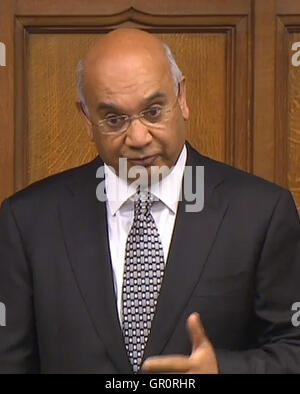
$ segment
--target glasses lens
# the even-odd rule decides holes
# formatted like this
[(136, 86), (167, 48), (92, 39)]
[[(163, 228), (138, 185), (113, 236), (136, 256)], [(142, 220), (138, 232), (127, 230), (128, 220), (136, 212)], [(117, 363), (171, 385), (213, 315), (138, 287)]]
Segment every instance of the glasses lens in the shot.
[(154, 106), (149, 109), (142, 112), (141, 115), (141, 119), (142, 117), (145, 121), (150, 123), (153, 124), (161, 122), (163, 119), (163, 108), (159, 106)]
[(116, 133), (121, 132), (127, 128), (128, 122), (128, 117), (124, 115), (122, 116), (112, 116), (105, 119), (101, 124), (102, 131), (106, 133)]
[(143, 111), (139, 114), (134, 115), (130, 116), (126, 115), (114, 116), (109, 116), (105, 119), (98, 123), (98, 127), (101, 132), (109, 134), (120, 133), (124, 132), (128, 129), (129, 125), (134, 119), (138, 119), (147, 126), (157, 128), (163, 127), (170, 117), (170, 115), (177, 102), (178, 97), (177, 95), (175, 103), (170, 107), (164, 107), (160, 105), (154, 105), (148, 109)]
[(142, 112), (140, 118), (142, 122), (146, 125), (157, 128), (161, 127), (165, 126), (164, 125), (168, 120), (170, 116), (170, 114), (172, 110), (170, 108), (166, 107), (154, 106), (156, 107), (152, 107), (148, 110)]

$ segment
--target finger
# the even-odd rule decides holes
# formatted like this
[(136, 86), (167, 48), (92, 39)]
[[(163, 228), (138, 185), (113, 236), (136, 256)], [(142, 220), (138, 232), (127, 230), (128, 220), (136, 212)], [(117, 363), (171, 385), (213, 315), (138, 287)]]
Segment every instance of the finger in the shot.
[(190, 366), (189, 361), (189, 357), (185, 356), (175, 355), (170, 356), (161, 356), (151, 357), (145, 360), (145, 361), (142, 365), (141, 369), (146, 372), (177, 372), (184, 373), (188, 371)]
[(188, 318), (187, 322), (187, 326), (192, 344), (193, 346), (193, 352), (207, 340), (204, 328), (201, 321), (200, 317), (198, 313), (192, 313)]

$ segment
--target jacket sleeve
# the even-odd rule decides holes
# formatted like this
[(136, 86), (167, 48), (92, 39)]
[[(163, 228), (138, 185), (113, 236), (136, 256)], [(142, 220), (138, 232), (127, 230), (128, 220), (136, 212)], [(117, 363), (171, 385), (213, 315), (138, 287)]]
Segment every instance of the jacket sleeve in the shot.
[(39, 373), (39, 364), (38, 349), (34, 315), (32, 277), (29, 265), (19, 229), (10, 206), (10, 200), (8, 199), (3, 202), (0, 211), (0, 301), (2, 304), (2, 323), (0, 326), (0, 373)]
[(296, 310), (292, 310), (293, 304), (300, 301), (300, 225), (299, 218), (291, 193), (284, 190), (277, 202), (272, 214), (261, 251), (260, 258), (257, 264), (256, 277), (256, 294), (254, 302), (254, 313), (257, 344), (256, 348), (243, 351), (234, 351), (217, 349), (216, 352), (220, 373), (300, 373), (300, 325), (295, 325), (295, 319), (291, 319)]

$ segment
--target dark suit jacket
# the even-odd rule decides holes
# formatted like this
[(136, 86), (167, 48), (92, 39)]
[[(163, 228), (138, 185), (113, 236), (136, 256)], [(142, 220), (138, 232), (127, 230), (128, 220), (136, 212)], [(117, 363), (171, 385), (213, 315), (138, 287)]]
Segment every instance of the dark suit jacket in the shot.
[[(202, 156), (188, 145), (188, 166), (205, 166), (205, 205), (203, 211), (196, 213), (185, 212), (185, 201), (180, 203), (165, 273), (150, 336), (145, 351), (145, 356), (164, 354), (190, 354), (191, 346), (186, 327), (186, 318), (194, 311), (199, 312), (207, 334), (215, 348), (221, 373), (275, 373), (300, 372), (300, 327), (292, 327), (292, 303), (300, 300), (300, 231), (299, 218), (292, 198), (289, 192), (268, 182)], [(94, 174), (102, 162), (98, 157), (90, 163), (37, 182), (3, 202), (0, 217), (0, 301), (6, 304), (7, 318), (6, 327), (0, 327), (0, 372), (85, 373), (132, 373), (126, 353), (117, 314), (107, 232), (105, 203), (97, 202), (95, 190), (100, 181)]]

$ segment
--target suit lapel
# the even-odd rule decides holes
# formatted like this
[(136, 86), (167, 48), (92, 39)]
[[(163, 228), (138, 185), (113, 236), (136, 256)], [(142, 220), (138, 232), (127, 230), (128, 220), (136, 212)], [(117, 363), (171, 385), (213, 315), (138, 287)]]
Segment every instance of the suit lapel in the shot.
[[(157, 355), (162, 352), (175, 327), (180, 316), (194, 288), (199, 281), (204, 266), (214, 242), (219, 227), (222, 222), (224, 216), (228, 205), (226, 201), (218, 201), (214, 196), (214, 189), (223, 181), (215, 172), (211, 173), (209, 166), (205, 166), (203, 162), (199, 161), (200, 155), (196, 152), (188, 145), (188, 160), (187, 165), (194, 167), (197, 165), (204, 165), (205, 169), (205, 203), (202, 212), (186, 212), (185, 208), (187, 203), (184, 199), (179, 203), (176, 221), (171, 245), (163, 282), (158, 300), (156, 313), (152, 323), (151, 333), (148, 340), (144, 355), (144, 359), (152, 355)], [(196, 174), (193, 168), (193, 174)]]
[(81, 178), (77, 177), (69, 187), (60, 204), (60, 213), (65, 243), (70, 262), (79, 288), (96, 331), (107, 349), (108, 354), (119, 371), (125, 373), (132, 372), (127, 356), (118, 317), (115, 296), (110, 258), (107, 229), (107, 224), (105, 203), (96, 200), (96, 186), (101, 181), (96, 179), (96, 170), (102, 163), (98, 158), (86, 167), (86, 172)]

